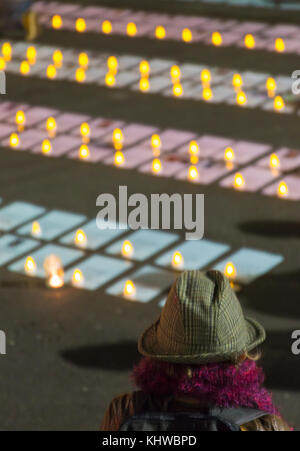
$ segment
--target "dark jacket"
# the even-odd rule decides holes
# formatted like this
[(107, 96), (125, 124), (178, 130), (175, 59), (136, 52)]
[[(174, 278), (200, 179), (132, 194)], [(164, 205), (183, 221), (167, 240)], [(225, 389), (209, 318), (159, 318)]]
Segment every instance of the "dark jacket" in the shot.
[[(164, 409), (165, 399), (161, 399), (156, 396), (149, 395), (141, 391), (140, 391), (120, 396), (114, 399), (107, 410), (100, 429), (103, 431), (118, 431), (124, 422), (133, 415), (149, 411), (163, 411)], [(291, 430), (284, 420), (279, 417), (270, 415), (266, 415), (260, 419), (247, 424), (240, 428), (243, 431), (289, 431)], [(197, 410), (202, 412), (205, 411), (205, 405), (193, 399), (184, 398), (175, 398), (170, 402), (168, 404), (168, 411), (190, 411)]]

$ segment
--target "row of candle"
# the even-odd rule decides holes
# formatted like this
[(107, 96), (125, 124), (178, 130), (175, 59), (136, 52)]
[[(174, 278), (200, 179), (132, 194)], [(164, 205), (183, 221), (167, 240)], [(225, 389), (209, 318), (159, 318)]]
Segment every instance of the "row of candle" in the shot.
[[(115, 150), (114, 161), (115, 166), (121, 167), (126, 165), (126, 155), (122, 151), (125, 141), (124, 132), (119, 128), (115, 128), (112, 133), (112, 145)], [(188, 145), (188, 149), (191, 165), (188, 172), (188, 177), (191, 181), (195, 181), (199, 180), (200, 174), (196, 165), (199, 161), (199, 157), (201, 154), (200, 148), (196, 140), (192, 140)], [(151, 136), (150, 147), (153, 153), (152, 170), (153, 174), (158, 174), (162, 172), (163, 168), (162, 162), (159, 158), (162, 146), (162, 142), (158, 133)], [(88, 160), (90, 156), (90, 152), (88, 144), (91, 137), (91, 129), (89, 123), (85, 122), (80, 125), (80, 133), (83, 143), (79, 149), (78, 157), (82, 160)], [(224, 160), (229, 170), (234, 169), (235, 153), (233, 147), (227, 147), (224, 152)], [(46, 120), (46, 128), (50, 138), (55, 138), (58, 127), (55, 118), (51, 117)], [(16, 122), (19, 132), (24, 131), (26, 123), (26, 114), (20, 109), (16, 114)], [(280, 158), (274, 153), (270, 157), (269, 166), (276, 176), (280, 167)], [(52, 144), (50, 139), (44, 139), (41, 145), (41, 153), (48, 155), (53, 151)], [(246, 184), (243, 175), (239, 173), (234, 177), (234, 188), (242, 190)], [(20, 145), (20, 136), (16, 133), (12, 133), (10, 137), (10, 148), (17, 149)], [(285, 197), (288, 195), (288, 188), (285, 182), (281, 181), (278, 187), (278, 196)]]
[[(254, 35), (250, 33), (248, 33), (243, 36), (243, 44), (245, 48), (252, 50), (256, 48), (256, 39)], [(218, 31), (211, 32), (210, 40), (211, 44), (217, 47), (224, 45), (222, 33)], [(286, 45), (285, 40), (281, 37), (274, 38), (273, 47), (274, 51), (280, 53), (284, 53), (286, 49)], [(167, 30), (166, 26), (160, 25), (155, 26), (154, 35), (156, 39), (163, 40), (168, 38)], [(85, 18), (77, 18), (74, 23), (74, 29), (79, 33), (83, 33), (87, 31), (87, 24)], [(188, 43), (193, 43), (193, 30), (185, 27), (181, 29), (181, 37), (183, 42)], [(139, 36), (138, 25), (134, 22), (128, 22), (126, 26), (126, 34), (130, 37)], [(101, 22), (101, 30), (103, 34), (108, 35), (113, 34), (113, 24), (108, 19)], [(51, 19), (51, 25), (53, 29), (58, 30), (63, 29), (63, 18), (59, 15), (54, 15)]]
[[(282, 96), (276, 95), (277, 85), (276, 81), (273, 77), (269, 77), (266, 81), (265, 86), (269, 97), (274, 99), (273, 106), (275, 111), (282, 111), (285, 107), (285, 103)], [(114, 55), (107, 58), (107, 73), (105, 77), (105, 84), (109, 87), (115, 86), (117, 82), (118, 66), (119, 68), (118, 60)], [(237, 105), (242, 106), (246, 105), (248, 100), (246, 94), (243, 90), (244, 81), (241, 74), (237, 73), (232, 76), (232, 85), (236, 93), (236, 101)], [(211, 86), (212, 81), (212, 75), (211, 71), (207, 69), (203, 69), (200, 74), (200, 80), (203, 88), (202, 93), (203, 100), (208, 102), (213, 99), (213, 90)], [(52, 56), (52, 63), (47, 66), (46, 71), (46, 77), (52, 80), (56, 78), (58, 74), (58, 70), (62, 68), (64, 58), (61, 50), (55, 50)], [(170, 75), (173, 87), (173, 95), (181, 98), (184, 94), (184, 89), (182, 85), (182, 74), (179, 65), (173, 65), (170, 70)], [(27, 48), (26, 57), (28, 58), (20, 63), (20, 73), (25, 76), (30, 75), (31, 66), (35, 66), (37, 59), (37, 50), (33, 45)], [(74, 78), (79, 83), (84, 83), (86, 80), (86, 71), (89, 66), (89, 57), (85, 52), (81, 52), (78, 56), (78, 68), (76, 68)], [(151, 67), (148, 61), (144, 60), (140, 62), (139, 69), (141, 78), (139, 86), (142, 92), (150, 91), (151, 85), (149, 78), (151, 73)], [(0, 61), (0, 70), (5, 70), (7, 61), (8, 62), (12, 59), (12, 48), (11, 44), (7, 42), (2, 45)]]

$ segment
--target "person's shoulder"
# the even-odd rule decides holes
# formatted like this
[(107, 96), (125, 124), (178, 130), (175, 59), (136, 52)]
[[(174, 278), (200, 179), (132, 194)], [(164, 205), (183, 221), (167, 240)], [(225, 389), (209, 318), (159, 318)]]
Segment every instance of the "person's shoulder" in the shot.
[(273, 415), (265, 415), (265, 416), (261, 418), (244, 425), (241, 429), (244, 431), (291, 431), (291, 429), (287, 423), (279, 416)]

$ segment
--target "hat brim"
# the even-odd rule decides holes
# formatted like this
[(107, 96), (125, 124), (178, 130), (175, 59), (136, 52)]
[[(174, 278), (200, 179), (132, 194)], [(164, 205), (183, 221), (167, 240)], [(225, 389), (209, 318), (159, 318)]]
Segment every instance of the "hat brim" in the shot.
[(246, 352), (250, 352), (264, 342), (266, 338), (266, 333), (262, 325), (253, 319), (249, 318), (245, 318), (248, 334), (248, 341), (242, 349), (231, 350), (230, 352), (214, 353), (205, 353), (190, 355), (186, 355), (182, 354), (178, 355), (168, 355), (160, 344), (157, 339), (157, 330), (160, 320), (160, 318), (140, 336), (138, 343), (138, 351), (144, 356), (171, 363), (186, 364), (199, 364), (219, 362), (232, 360)]

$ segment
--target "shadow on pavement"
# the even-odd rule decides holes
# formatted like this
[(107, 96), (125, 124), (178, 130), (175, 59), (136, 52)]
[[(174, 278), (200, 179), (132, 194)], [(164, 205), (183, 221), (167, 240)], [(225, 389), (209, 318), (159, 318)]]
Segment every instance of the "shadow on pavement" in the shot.
[(300, 222), (296, 221), (286, 221), (282, 220), (272, 221), (267, 220), (263, 221), (248, 221), (240, 224), (239, 227), (240, 230), (246, 233), (265, 237), (278, 238), (300, 238)]
[(100, 345), (89, 345), (78, 348), (65, 350), (60, 353), (61, 357), (67, 362), (80, 367), (97, 370), (98, 369), (122, 371), (126, 371), (132, 369), (133, 365), (140, 360), (140, 356), (137, 350), (137, 343), (128, 341), (129, 342), (98, 344)]
[(267, 340), (265, 344), (261, 364), (264, 369), (266, 376), (266, 384), (269, 389), (274, 390), (299, 391), (300, 369), (300, 356), (293, 355), (291, 348), (293, 341), (291, 338), (292, 330), (288, 331), (271, 331), (267, 333)]

